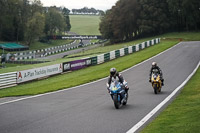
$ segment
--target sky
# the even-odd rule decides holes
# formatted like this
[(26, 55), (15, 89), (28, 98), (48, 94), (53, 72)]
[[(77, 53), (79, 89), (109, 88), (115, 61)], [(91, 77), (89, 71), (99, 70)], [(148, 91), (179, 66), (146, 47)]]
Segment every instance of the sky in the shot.
[(88, 7), (89, 8), (93, 7), (93, 8), (105, 11), (112, 8), (118, 0), (40, 0), (44, 7), (45, 6), (54, 6), (54, 5), (58, 7), (63, 6), (71, 10), (72, 9), (80, 9), (84, 7)]

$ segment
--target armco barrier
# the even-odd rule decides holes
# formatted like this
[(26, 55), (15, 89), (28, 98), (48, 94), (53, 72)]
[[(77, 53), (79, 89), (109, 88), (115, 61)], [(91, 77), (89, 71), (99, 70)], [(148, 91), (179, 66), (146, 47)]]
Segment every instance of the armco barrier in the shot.
[(16, 78), (17, 80), (17, 72), (10, 72), (12, 73), (8, 73), (0, 74), (0, 89), (5, 88), (11, 87), (17, 85)]

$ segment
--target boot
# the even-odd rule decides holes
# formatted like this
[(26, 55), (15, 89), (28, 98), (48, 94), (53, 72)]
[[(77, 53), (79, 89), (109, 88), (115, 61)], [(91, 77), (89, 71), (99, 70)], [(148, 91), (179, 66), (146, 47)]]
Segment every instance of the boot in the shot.
[(162, 79), (161, 82), (162, 82), (161, 85), (164, 86), (164, 79)]
[(129, 87), (126, 87), (125, 90), (126, 93), (128, 93)]

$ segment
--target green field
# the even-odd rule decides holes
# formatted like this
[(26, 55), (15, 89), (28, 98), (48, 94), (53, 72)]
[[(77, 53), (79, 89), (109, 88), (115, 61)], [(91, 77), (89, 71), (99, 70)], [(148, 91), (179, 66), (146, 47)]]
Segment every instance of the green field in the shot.
[(100, 33), (98, 29), (99, 29), (100, 17), (101, 16), (87, 15), (70, 15), (71, 30), (69, 31), (74, 32), (81, 35), (100, 35)]
[[(81, 35), (100, 35), (99, 28), (100, 16), (88, 15), (70, 15), (70, 21), (72, 28), (71, 27), (71, 32), (74, 32)], [(62, 45), (67, 44), (73, 41), (71, 40), (51, 40), (50, 43), (42, 43), (37, 41), (31, 44), (32, 45), (28, 48), (31, 50), (34, 50), (47, 48)], [(3, 52), (0, 48), (0, 53), (4, 53)], [(19, 42), (22, 44), (24, 44), (24, 42)], [(0, 41), (1, 43), (5, 43), (1, 41)], [(7, 51), (3, 51), (6, 53), (7, 53)]]

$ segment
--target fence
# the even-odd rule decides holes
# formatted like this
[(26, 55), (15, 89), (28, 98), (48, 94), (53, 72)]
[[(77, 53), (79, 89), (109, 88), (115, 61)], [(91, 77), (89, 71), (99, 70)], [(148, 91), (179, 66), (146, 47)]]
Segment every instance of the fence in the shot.
[(12, 73), (8, 73), (0, 74), (0, 89), (9, 87), (17, 85), (17, 81), (16, 83), (17, 79), (17, 72), (10, 72)]
[(116, 58), (126, 55), (136, 52), (148, 47), (156, 44), (160, 42), (160, 38), (156, 38), (158, 39), (149, 40), (151, 41), (144, 42), (140, 44), (135, 45), (124, 48), (118, 49), (120, 50), (111, 51), (108, 53), (103, 54), (95, 56), (96, 57), (91, 57), (91, 65), (94, 65), (103, 63)]

